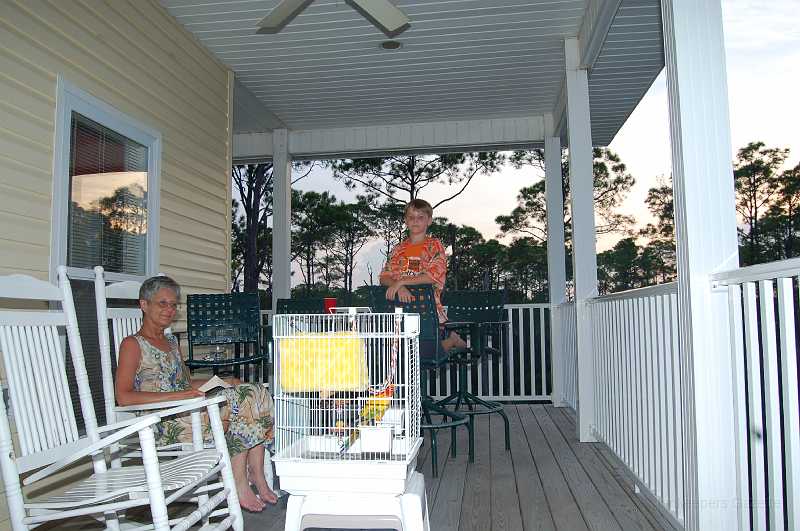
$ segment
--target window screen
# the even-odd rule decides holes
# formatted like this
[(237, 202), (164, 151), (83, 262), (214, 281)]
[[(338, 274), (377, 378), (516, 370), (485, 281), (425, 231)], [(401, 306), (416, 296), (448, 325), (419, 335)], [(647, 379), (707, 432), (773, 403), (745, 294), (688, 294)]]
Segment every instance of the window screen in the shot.
[(69, 223), (67, 241), (67, 266), (89, 269), (101, 264), (106, 271), (144, 276), (146, 271), (147, 215), (147, 176), (148, 148), (74, 111), (71, 117), (69, 179)]

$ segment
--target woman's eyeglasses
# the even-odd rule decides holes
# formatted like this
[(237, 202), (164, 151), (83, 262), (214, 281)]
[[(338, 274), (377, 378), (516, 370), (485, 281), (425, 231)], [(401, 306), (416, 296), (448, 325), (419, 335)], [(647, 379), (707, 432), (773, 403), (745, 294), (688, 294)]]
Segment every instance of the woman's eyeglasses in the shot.
[(182, 306), (181, 303), (173, 302), (165, 300), (159, 301), (154, 301), (161, 310), (169, 309), (178, 310)]

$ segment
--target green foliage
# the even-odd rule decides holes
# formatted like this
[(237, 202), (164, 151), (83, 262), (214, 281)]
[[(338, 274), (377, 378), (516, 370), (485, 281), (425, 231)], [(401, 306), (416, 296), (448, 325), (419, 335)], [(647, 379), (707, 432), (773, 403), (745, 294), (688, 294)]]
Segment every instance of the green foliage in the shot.
[(739, 229), (740, 249), (740, 261), (742, 265), (749, 265), (798, 255), (794, 248), (797, 232), (792, 226), (797, 222), (793, 196), (796, 194), (797, 168), (781, 173), (780, 170), (789, 154), (789, 149), (767, 148), (763, 142), (751, 142), (738, 151), (734, 167), (734, 178), (736, 193), (736, 206), (741, 224)]
[[(463, 154), (459, 155), (425, 155), (336, 161), (328, 163), (349, 188), (360, 186), (368, 193), (347, 204), (326, 192), (293, 192), (292, 257), (302, 268), (303, 283), (293, 289), (295, 296), (335, 296), (341, 305), (368, 305), (367, 286), (355, 286), (353, 279), (358, 254), (370, 240), (379, 239), (384, 256), (405, 237), (403, 204), (436, 181), (453, 184), (456, 198), (476, 174), (494, 172), (507, 157), (499, 154)], [(456, 224), (436, 216), (429, 232), (443, 241), (449, 256), (446, 289), (473, 290), (505, 288), (512, 302), (547, 301), (548, 293), (545, 182), (540, 180), (520, 190), (516, 207), (509, 214), (496, 217), (503, 235), (515, 237), (506, 245), (494, 239), (486, 240), (475, 227)], [(614, 247), (598, 255), (598, 288), (603, 294), (676, 280), (674, 203), (671, 179), (665, 178), (648, 191), (645, 203), (655, 220), (636, 232), (631, 231), (632, 219), (616, 212), (635, 181), (617, 155), (607, 149), (595, 149), (593, 171), (597, 233), (616, 233), (624, 236)], [(738, 151), (735, 167), (736, 206), (740, 219), (741, 261), (743, 265), (800, 256), (800, 166), (781, 170), (790, 150), (766, 147), (763, 142), (752, 142)], [(233, 202), (232, 276), (242, 277), (253, 228), (241, 213), (245, 206)], [(261, 284), (267, 282), (271, 273), (271, 230), (263, 217), (254, 236), (259, 259), (256, 266)], [(568, 159), (562, 156), (562, 178), (568, 278), (571, 265)], [(516, 151), (506, 159), (516, 167), (529, 166), (543, 170), (543, 151)], [(257, 190), (261, 179), (270, 179), (266, 168), (240, 170), (249, 186)], [(271, 214), (271, 191), (260, 199), (259, 213)]]
[[(593, 148), (593, 182), (596, 228), (598, 234), (612, 233), (627, 234), (633, 222), (632, 218), (619, 214), (616, 210), (635, 183), (635, 179), (629, 173), (617, 154), (606, 148)], [(517, 199), (517, 205), (510, 214), (498, 216), (495, 219), (503, 235), (521, 235), (543, 241), (547, 241), (546, 222), (547, 210), (544, 179), (520, 190)], [(561, 165), (562, 173), (563, 215), (567, 245), (571, 246), (571, 225), (569, 169), (568, 159), (564, 152)], [(513, 153), (510, 159), (514, 167), (534, 166), (544, 172), (544, 154), (542, 149), (528, 151), (518, 151)]]
[(361, 188), (369, 197), (378, 198), (389, 203), (405, 203), (419, 196), (430, 185), (436, 183), (446, 184), (456, 189), (452, 194), (433, 205), (434, 208), (460, 195), (478, 174), (489, 175), (500, 169), (506, 158), (499, 152), (481, 152), (479, 153), (465, 153), (418, 155), (395, 155), (383, 158), (347, 159), (329, 161), (328, 165), (333, 171), (334, 178), (341, 180), (350, 189)]

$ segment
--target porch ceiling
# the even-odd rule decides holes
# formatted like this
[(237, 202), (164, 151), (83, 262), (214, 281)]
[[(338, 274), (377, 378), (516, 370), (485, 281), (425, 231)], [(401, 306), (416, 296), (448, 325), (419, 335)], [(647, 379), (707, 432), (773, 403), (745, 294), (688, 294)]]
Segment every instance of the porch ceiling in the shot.
[[(237, 80), (274, 115), (275, 119), (291, 130), (310, 130), (428, 122), (525, 117), (553, 113), (558, 121), (563, 106), (564, 38), (579, 35), (586, 16), (597, 14), (598, 6), (623, 4), (610, 26), (600, 27), (601, 37), (587, 63), (596, 65), (589, 80), (593, 107), (598, 101), (598, 122), (593, 131), (594, 142), (600, 146), (609, 143), (663, 65), (659, 0), (590, 1), (584, 0), (448, 0), (444, 1), (398, 0), (394, 2), (411, 18), (411, 27), (396, 38), (404, 44), (400, 50), (388, 51), (378, 47), (387, 37), (343, 0), (316, 0), (278, 34), (255, 34), (256, 24), (279, 0), (160, 0), (169, 12), (235, 73)], [(240, 110), (235, 116), (235, 133), (264, 131), (263, 120), (253, 120), (251, 114)]]

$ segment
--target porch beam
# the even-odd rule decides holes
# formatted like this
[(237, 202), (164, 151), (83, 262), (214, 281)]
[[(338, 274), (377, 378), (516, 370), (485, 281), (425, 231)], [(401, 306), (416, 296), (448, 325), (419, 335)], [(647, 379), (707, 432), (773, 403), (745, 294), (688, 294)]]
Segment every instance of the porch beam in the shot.
[[(533, 144), (541, 144), (544, 137), (544, 117), (539, 115), (529, 117), (391, 124), (358, 127), (305, 130), (292, 130), (289, 134), (289, 148), (294, 159), (319, 159), (384, 156), (388, 154), (408, 152), (419, 153), (433, 152), (433, 153), (526, 148)], [(263, 148), (270, 146), (269, 140), (273, 132), (236, 134), (234, 138), (234, 160), (249, 161), (273, 157)]]
[(553, 115), (545, 115), (545, 123), (547, 134), (544, 145), (545, 157), (545, 182), (547, 226), (547, 256), (550, 311), (550, 325), (552, 381), (552, 401), (555, 406), (564, 406), (563, 393), (560, 388), (562, 365), (564, 359), (563, 346), (564, 342), (561, 336), (561, 324), (558, 320), (557, 313), (553, 309), (566, 301), (566, 274), (563, 205), (563, 194), (561, 160), (561, 140), (559, 136), (554, 135)]
[[(606, 39), (622, 4), (622, 0), (599, 0), (588, 3), (578, 37), (580, 45), (580, 61), (583, 67), (589, 70), (593, 67), (599, 56)], [(565, 137), (567, 129), (566, 110), (567, 87), (565, 81), (559, 90), (557, 99), (553, 111), (553, 121), (555, 129), (554, 136)]]
[(732, 269), (738, 266), (735, 202), (721, 6), (719, 0), (662, 0), (675, 204), (681, 367), (681, 391), (684, 423), (683, 442), (684, 447), (685, 525), (686, 530), (749, 529), (749, 521), (739, 521), (736, 481), (732, 357), (730, 349), (727, 297), (725, 290), (713, 291), (710, 275), (716, 271)]
[(289, 152), (288, 131), (284, 129), (275, 129), (272, 134), (273, 186), (273, 243), (272, 247), (273, 259), (273, 311), (278, 298), (289, 298), (291, 291), (291, 225), (290, 221), (291, 213), (291, 157)]
[(578, 437), (583, 442), (595, 441), (594, 431), (594, 370), (591, 319), (588, 300), (597, 296), (597, 269), (593, 193), (593, 162), (589, 98), (587, 70), (581, 66), (579, 41), (575, 38), (565, 39), (566, 80), (567, 90), (567, 113), (569, 148), (573, 255), (573, 265), (577, 321), (578, 381)]

